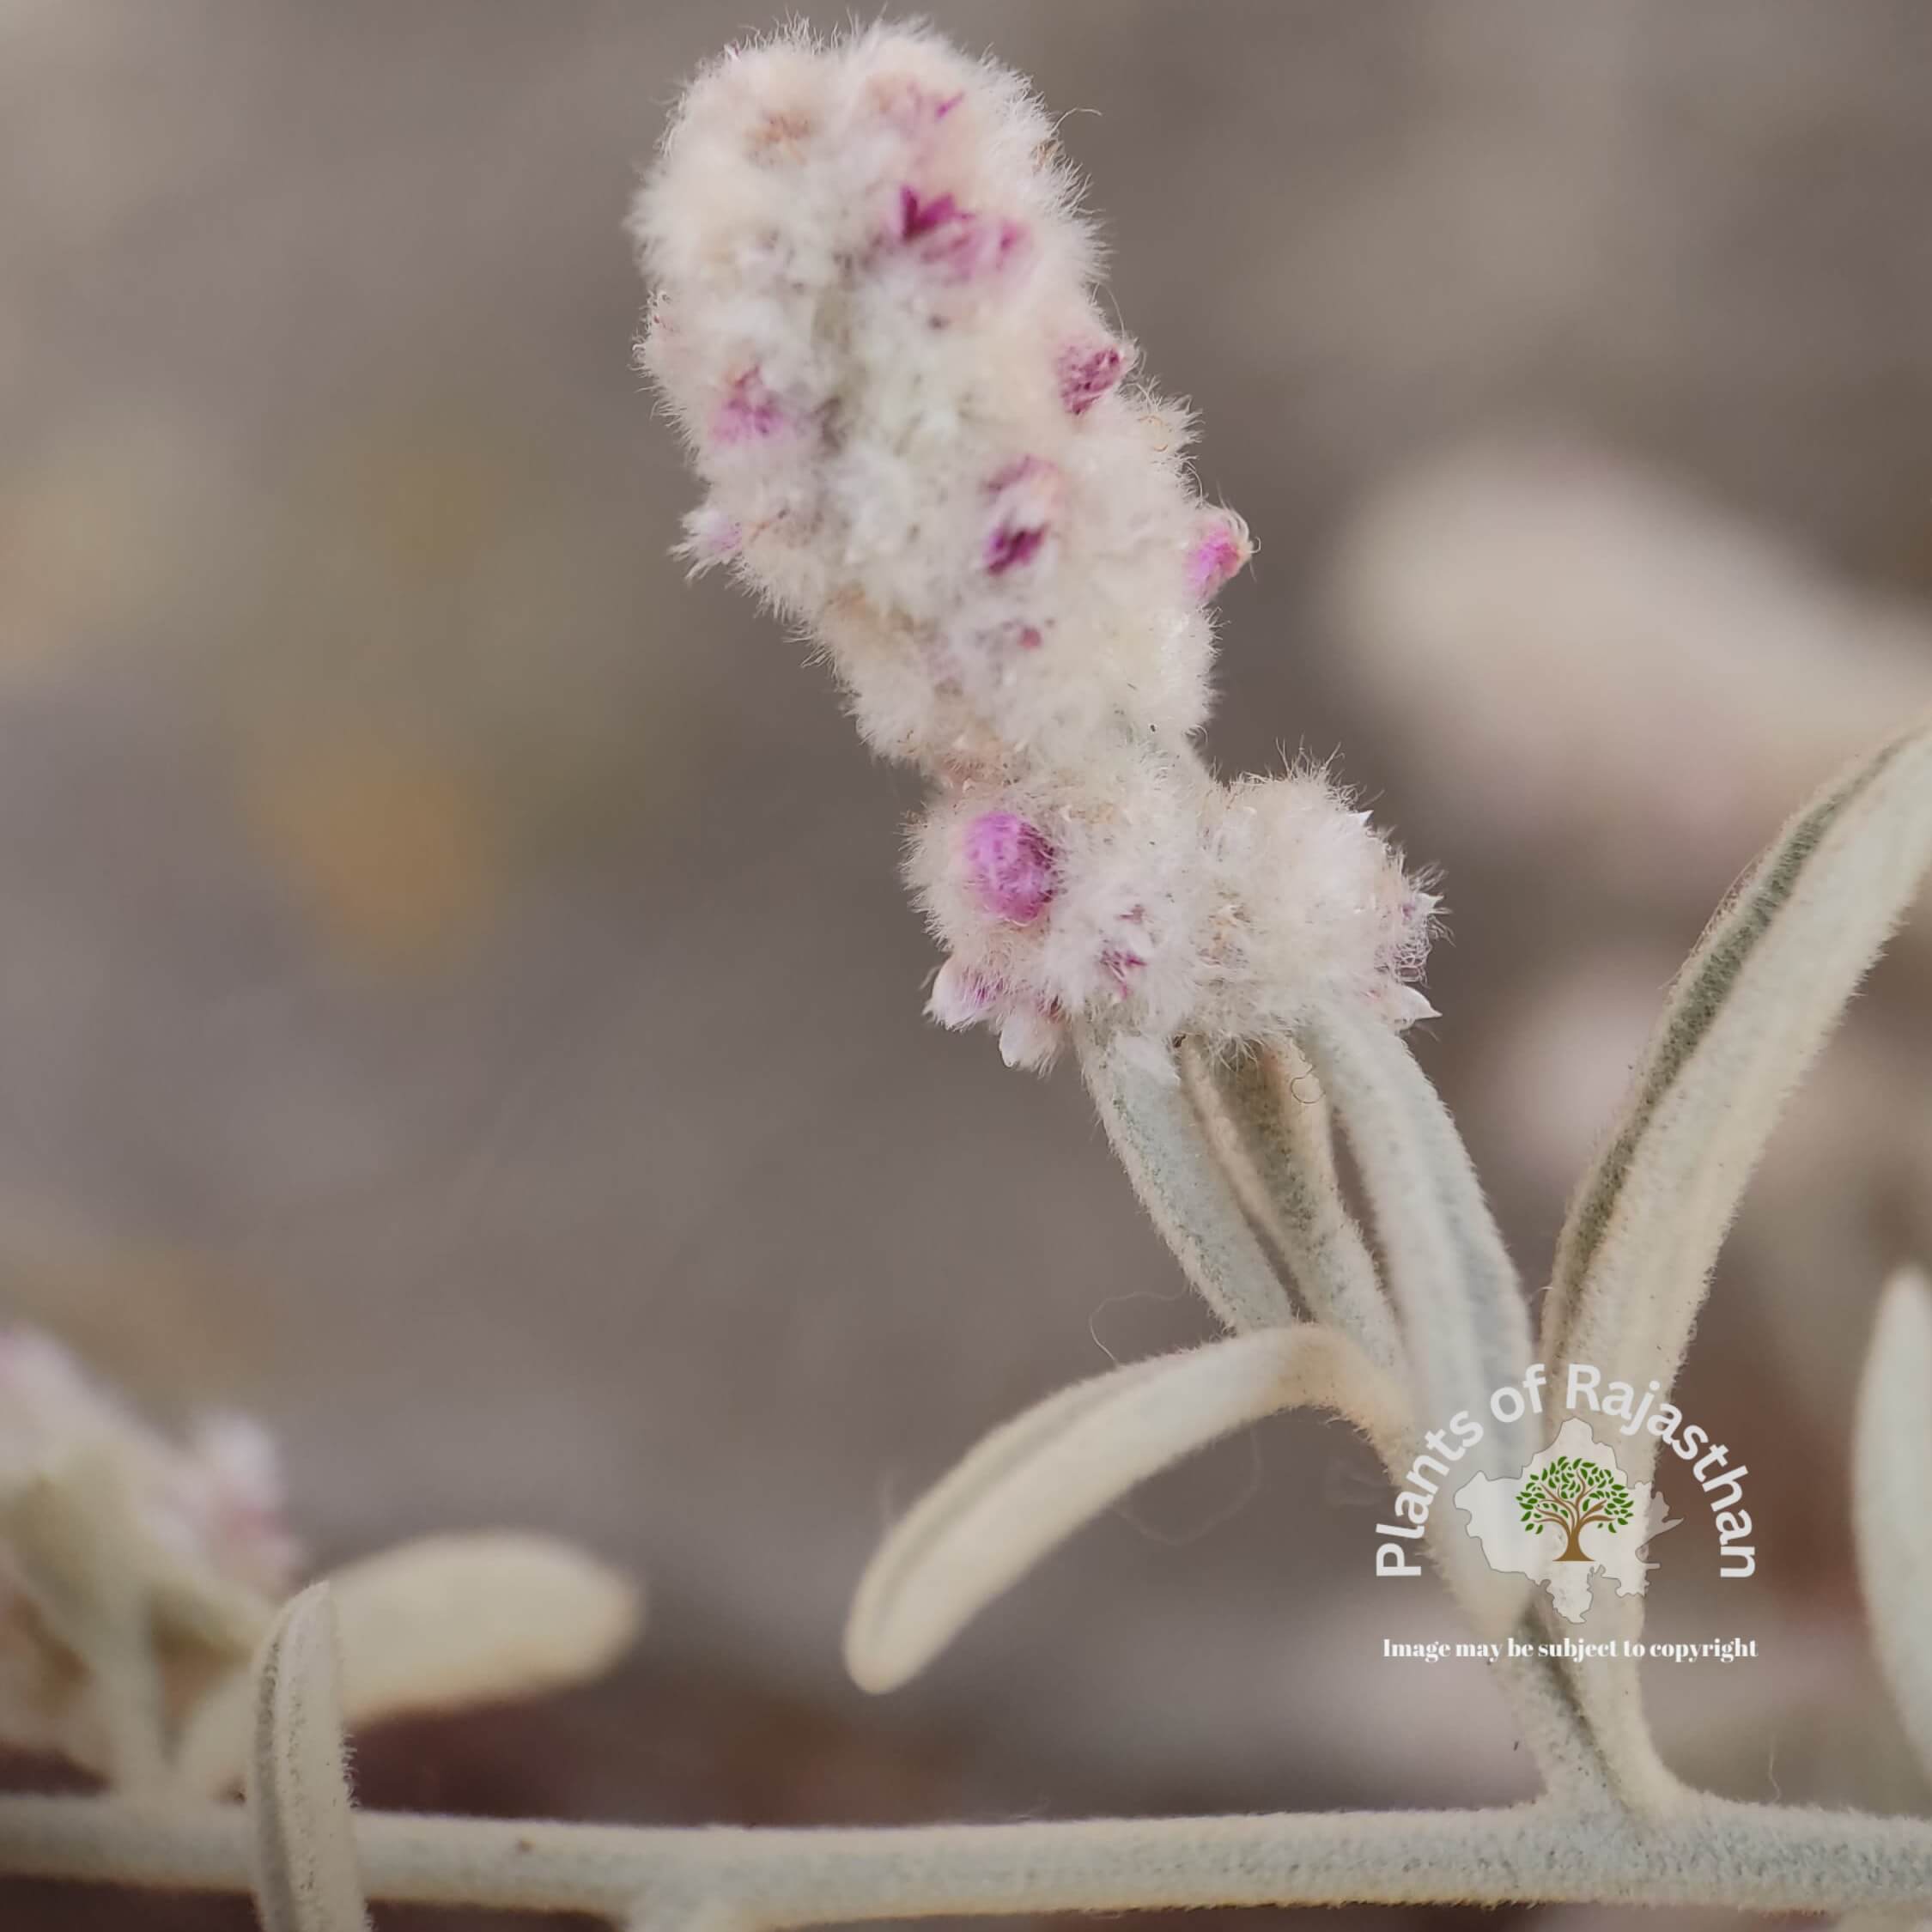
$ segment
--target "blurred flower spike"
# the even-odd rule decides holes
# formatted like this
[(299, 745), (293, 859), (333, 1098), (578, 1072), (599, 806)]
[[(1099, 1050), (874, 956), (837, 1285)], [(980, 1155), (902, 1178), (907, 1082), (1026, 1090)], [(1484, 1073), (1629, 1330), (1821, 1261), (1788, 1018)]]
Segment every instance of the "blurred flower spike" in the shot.
[[(179, 1445), (154, 1430), (45, 1334), (0, 1329), (0, 1747), (63, 1758), (118, 1786), (149, 1792), (218, 1793), (240, 1782), (249, 1726), (251, 1661), (297, 1578), (302, 1554), (285, 1524), (278, 1453), (266, 1432), (239, 1416), (210, 1416)], [(553, 1539), (495, 1532), (418, 1539), (337, 1571), (331, 1580), (341, 1622), (348, 1722), (355, 1728), (405, 1711), (442, 1710), (553, 1690), (600, 1674), (633, 1639), (642, 1608), (637, 1586), (589, 1556)], [(452, 1607), (479, 1602), (489, 1613), (453, 1622)]]
[(167, 1710), (224, 1660), (246, 1657), (296, 1572), (301, 1553), (283, 1522), (280, 1472), (273, 1443), (253, 1424), (234, 1415), (207, 1418), (182, 1446), (163, 1437), (89, 1378), (59, 1345), (32, 1330), (0, 1331), (0, 1745), (55, 1754), (132, 1783), (154, 1776), (159, 1763), (158, 1734)]

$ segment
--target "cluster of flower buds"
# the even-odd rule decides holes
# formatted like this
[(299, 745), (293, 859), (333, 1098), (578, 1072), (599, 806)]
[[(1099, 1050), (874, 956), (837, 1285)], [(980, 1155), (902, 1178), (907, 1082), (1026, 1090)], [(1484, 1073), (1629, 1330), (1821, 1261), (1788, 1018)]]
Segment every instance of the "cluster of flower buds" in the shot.
[(280, 1473), (273, 1443), (254, 1423), (232, 1414), (204, 1418), (183, 1447), (168, 1441), (89, 1379), (59, 1345), (30, 1330), (0, 1331), (0, 1746), (61, 1754), (97, 1770), (112, 1765), (111, 1717), (89, 1683), (116, 1675), (109, 1652), (123, 1646), (164, 1659), (168, 1693), (198, 1682), (218, 1661), (246, 1652), (295, 1577), (301, 1552), (284, 1525)]
[(1046, 117), (1020, 78), (920, 33), (878, 27), (828, 50), (796, 33), (724, 55), (690, 86), (633, 219), (654, 292), (641, 355), (684, 429), (708, 496), (688, 521), (685, 554), (699, 567), (725, 561), (823, 647), (871, 744), (927, 771), (937, 794), (914, 839), (911, 877), (948, 955), (930, 1009), (945, 1024), (994, 1025), (1009, 1062), (1044, 1066), (1073, 1019), (1166, 1049), (1183, 1030), (1220, 1041), (1276, 1039), (1320, 998), (1372, 1000), (1398, 1025), (1430, 1010), (1408, 982), (1421, 968), (1433, 901), (1410, 885), (1385, 842), (1314, 773), (1224, 786), (1208, 775), (1191, 741), (1208, 713), (1212, 598), (1250, 555), (1242, 520), (1200, 500), (1185, 465), (1185, 413), (1127, 380), (1135, 358), (1095, 302), (1096, 249)]

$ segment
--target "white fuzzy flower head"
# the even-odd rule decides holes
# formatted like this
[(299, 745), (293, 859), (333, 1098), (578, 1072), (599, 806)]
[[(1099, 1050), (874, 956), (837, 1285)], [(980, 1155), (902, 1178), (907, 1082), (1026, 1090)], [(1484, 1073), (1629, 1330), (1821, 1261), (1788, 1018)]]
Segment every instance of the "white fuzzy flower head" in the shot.
[(878, 27), (825, 49), (799, 33), (725, 54), (688, 90), (633, 219), (654, 290), (642, 357), (683, 428), (708, 495), (689, 521), (685, 553), (700, 567), (724, 561), (824, 648), (870, 742), (926, 769), (939, 793), (914, 841), (911, 875), (949, 955), (931, 1009), (945, 1024), (990, 1023), (1012, 1062), (1044, 1065), (1073, 1017), (1163, 1042), (1184, 1029), (1233, 1040), (1278, 1036), (1318, 996), (1371, 999), (1398, 1023), (1420, 1005), (1401, 982), (1420, 966), (1428, 910), (1382, 843), (1312, 777), (1248, 784), (1231, 794), (1206, 775), (1190, 742), (1208, 712), (1212, 599), (1250, 555), (1242, 520), (1200, 501), (1185, 466), (1185, 415), (1127, 379), (1135, 357), (1095, 301), (1096, 251), (1046, 115), (1021, 79), (920, 32)]
[(238, 1417), (210, 1417), (182, 1447), (167, 1440), (88, 1377), (59, 1345), (30, 1330), (0, 1331), (0, 1745), (61, 1753), (90, 1768), (111, 1768), (108, 1715), (89, 1686), (113, 1667), (106, 1652), (124, 1644), (144, 1649), (185, 1692), (210, 1663), (248, 1649), (268, 1608), (291, 1584), (300, 1554), (283, 1522), (280, 1476), (272, 1443), (255, 1425)]

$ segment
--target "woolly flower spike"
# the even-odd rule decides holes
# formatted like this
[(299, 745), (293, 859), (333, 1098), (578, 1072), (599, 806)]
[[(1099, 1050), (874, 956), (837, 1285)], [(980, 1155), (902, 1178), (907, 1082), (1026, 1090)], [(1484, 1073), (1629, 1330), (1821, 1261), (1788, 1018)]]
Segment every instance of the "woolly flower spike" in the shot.
[(861, 729), (880, 750), (929, 764), (999, 762), (1020, 744), (1071, 750), (1126, 723), (1182, 738), (1204, 720), (1212, 642), (1193, 553), (1200, 511), (1182, 466), (1185, 426), (1168, 405), (1119, 389), (1133, 351), (1109, 330), (1090, 292), (1095, 252), (1045, 116), (1017, 76), (968, 61), (931, 36), (877, 29), (831, 52), (794, 37), (724, 56), (690, 88), (634, 221), (658, 289), (642, 356), (683, 426), (711, 496), (691, 529), (693, 560), (714, 558), (721, 527), (738, 532), (735, 566), (787, 613), (811, 624), (847, 683)]
[(117, 1727), (136, 1700), (131, 1683), (148, 1656), (164, 1656), (167, 1676), (153, 1690), (172, 1700), (225, 1656), (246, 1655), (295, 1572), (299, 1552), (283, 1523), (280, 1478), (272, 1443), (252, 1424), (234, 1417), (208, 1419), (183, 1449), (166, 1440), (89, 1380), (60, 1346), (37, 1333), (0, 1333), (0, 1744), (61, 1753), (92, 1768), (131, 1774)]
[(785, 615), (808, 626), (835, 667), (868, 740), (926, 769), (939, 793), (914, 838), (910, 874), (949, 955), (929, 1009), (945, 1024), (989, 1024), (1012, 1063), (1046, 1065), (1071, 1019), (1145, 1038), (1158, 1054), (1182, 1030), (1232, 1041), (1280, 1036), (1316, 998), (1369, 1000), (1398, 1024), (1427, 1008), (1402, 982), (1421, 968), (1431, 902), (1408, 888), (1391, 853), (1313, 776), (1225, 789), (1207, 775), (1189, 741), (1206, 716), (1212, 640), (1207, 605), (1251, 555), (1241, 519), (1201, 502), (1184, 468), (1185, 416), (1145, 390), (1122, 386), (1136, 351), (1111, 331), (1094, 300), (1094, 248), (1045, 114), (1018, 76), (964, 58), (929, 33), (878, 27), (825, 49), (798, 33), (724, 55), (691, 85), (632, 219), (654, 288), (642, 358), (683, 428), (708, 497), (688, 521), (685, 553), (698, 568), (725, 560)]
[(1342, 810), (1323, 779), (1313, 773), (1221, 787), (1191, 757), (1163, 757), (1126, 747), (1070, 775), (1033, 771), (984, 791), (969, 783), (937, 801), (915, 835), (909, 873), (950, 955), (927, 1010), (945, 1025), (995, 1024), (1010, 1062), (1043, 1065), (1058, 1046), (1057, 1021), (1074, 1012), (1156, 1042), (1190, 1030), (1218, 1043), (1285, 1037), (1315, 1003), (1368, 997), (1398, 1027), (1431, 1011), (1406, 981), (1421, 966), (1436, 900), (1410, 885), (1364, 816)]

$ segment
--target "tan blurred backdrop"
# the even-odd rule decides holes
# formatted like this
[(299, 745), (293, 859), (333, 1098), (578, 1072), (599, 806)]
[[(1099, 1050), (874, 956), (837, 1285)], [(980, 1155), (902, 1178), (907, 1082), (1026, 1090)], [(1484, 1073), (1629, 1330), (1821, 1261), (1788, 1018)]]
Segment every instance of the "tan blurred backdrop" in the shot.
[[(666, 554), (693, 489), (628, 356), (641, 297), (619, 222), (681, 77), (757, 15), (693, 0), (355, 0), (325, 8), (3, 0), (0, 47), (0, 1306), (64, 1335), (163, 1413), (241, 1402), (285, 1442), (297, 1520), (321, 1561), (422, 1528), (520, 1522), (567, 1530), (649, 1577), (653, 1623), (635, 1663), (597, 1693), (370, 1740), (362, 1788), (380, 1801), (654, 1820), (811, 1820), (1472, 1800), (1527, 1788), (1498, 1700), (1479, 1669), (1383, 1662), (1382, 1636), (1449, 1633), (1445, 1605), (1369, 1583), (1375, 1472), (1341, 1431), (1285, 1420), (1157, 1485), (999, 1604), (917, 1688), (869, 1702), (838, 1670), (845, 1596), (881, 1526), (982, 1430), (1072, 1375), (1204, 1333), (1064, 1072), (1042, 1085), (919, 1017), (933, 956), (894, 879), (908, 781), (866, 761), (818, 669), (722, 580), (687, 586)], [(1813, 730), (1867, 623), (1885, 660), (1844, 739), (1931, 696), (1932, 11), (1910, 0), (939, 1), (937, 24), (1036, 76), (1106, 220), (1117, 305), (1156, 379), (1199, 407), (1203, 483), (1247, 514), (1261, 554), (1229, 592), (1216, 757), (1232, 767), (1332, 752), (1418, 859), (1441, 865), (1452, 918), (1420, 1052), (1462, 1118), (1528, 1278), (1540, 1281), (1567, 1184), (1708, 905), (1842, 748)], [(1866, 1663), (1843, 1504), (1847, 1410), (1880, 1272), (1932, 1240), (1932, 971), (1908, 940), (1779, 1145), (1700, 1330), (1685, 1403), (1749, 1458), (1761, 1528), (1759, 1579), (1716, 1593), (1709, 1525), (1686, 1524), (1652, 1598), (1662, 1628), (1758, 1637), (1759, 1662), (1672, 1674), (1656, 1700), (1667, 1752), (1735, 1793), (1919, 1805)], [(1801, 555), (1839, 612), (1768, 665), (1747, 586)], [(1516, 511), (1470, 535), (1454, 510), (1501, 476), (1518, 504), (1562, 504), (1613, 589), (1552, 565)], [(18, 1891), (23, 1923), (243, 1924), (240, 1911)], [(1599, 538), (1600, 489), (1638, 501), (1660, 547)], [(1746, 542), (1745, 592), (1697, 561)], [(1527, 749), (1470, 756), (1501, 719)]]

